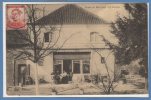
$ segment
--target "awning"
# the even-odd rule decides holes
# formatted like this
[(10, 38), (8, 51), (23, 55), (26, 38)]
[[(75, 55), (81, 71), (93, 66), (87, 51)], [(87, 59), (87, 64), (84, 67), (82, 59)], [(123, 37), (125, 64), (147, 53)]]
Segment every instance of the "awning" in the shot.
[(68, 60), (66, 59), (71, 60), (89, 60), (90, 58), (90, 52), (58, 52), (54, 53), (54, 59), (57, 60)]

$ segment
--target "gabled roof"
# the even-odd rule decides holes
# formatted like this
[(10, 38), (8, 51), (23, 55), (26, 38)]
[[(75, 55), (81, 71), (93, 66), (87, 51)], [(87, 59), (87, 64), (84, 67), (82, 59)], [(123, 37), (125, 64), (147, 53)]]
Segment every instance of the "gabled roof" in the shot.
[(37, 20), (36, 24), (39, 25), (48, 25), (52, 24), (53, 25), (68, 24), (103, 24), (107, 22), (97, 16), (93, 14), (90, 12), (89, 12), (82, 8), (74, 4), (68, 4), (60, 8), (45, 16), (38, 20)]

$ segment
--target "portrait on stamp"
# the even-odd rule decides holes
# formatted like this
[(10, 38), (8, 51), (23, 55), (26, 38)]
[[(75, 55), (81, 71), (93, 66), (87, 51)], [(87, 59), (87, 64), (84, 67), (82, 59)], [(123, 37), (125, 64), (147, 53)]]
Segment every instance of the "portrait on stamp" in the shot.
[(14, 29), (24, 28), (26, 26), (26, 22), (24, 21), (26, 21), (25, 16), (25, 6), (17, 5), (10, 5), (12, 6), (7, 6), (7, 28)]

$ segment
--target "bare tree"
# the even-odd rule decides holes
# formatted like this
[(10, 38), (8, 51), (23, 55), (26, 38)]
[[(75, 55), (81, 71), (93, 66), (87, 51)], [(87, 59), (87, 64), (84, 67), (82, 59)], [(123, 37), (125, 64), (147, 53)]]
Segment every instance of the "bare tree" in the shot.
[[(111, 94), (117, 86), (118, 84), (114, 81), (116, 80), (117, 82), (120, 78), (120, 74), (119, 72), (115, 73), (115, 71), (111, 69), (107, 63), (108, 62), (108, 58), (112, 53), (113, 55), (115, 51), (116, 53), (115, 47), (116, 49), (116, 45), (113, 44), (106, 39), (105, 38), (103, 35), (100, 35), (105, 43), (105, 45), (107, 45), (109, 47), (110, 51), (106, 57), (105, 57), (104, 61), (103, 65), (104, 64), (106, 71), (107, 78), (102, 77), (104, 76), (97, 75), (97, 81), (99, 82), (95, 82), (98, 84), (95, 84), (96, 87), (100, 89), (102, 89), (105, 94)], [(94, 49), (95, 48), (93, 44), (92, 47), (92, 49), (102, 58), (103, 58), (102, 54), (98, 51), (100, 50)], [(111, 67), (115, 68), (116, 64), (114, 63), (115, 64)], [(114, 62), (116, 62), (115, 60), (117, 59), (115, 59)]]
[[(16, 38), (24, 40), (24, 42), (26, 45), (26, 46), (21, 48), (17, 50), (18, 53), (14, 55), (14, 59), (18, 58), (18, 56), (20, 60), (21, 59), (28, 60), (32, 61), (35, 65), (35, 87), (36, 95), (40, 94), (39, 93), (39, 89), (38, 74), (38, 70), (37, 66), (38, 62), (42, 60), (44, 58), (49, 55), (53, 52), (60, 49), (64, 45), (67, 40), (64, 41), (61, 45), (57, 47), (56, 45), (58, 42), (60, 37), (60, 33), (62, 28), (62, 24), (58, 25), (57, 27), (54, 25), (47, 25), (47, 26), (39, 24), (36, 23), (37, 20), (41, 18), (39, 17), (41, 14), (43, 18), (45, 15), (45, 9), (38, 9), (40, 8), (36, 5), (30, 4), (32, 5), (26, 5), (27, 7), (26, 11), (27, 17), (27, 27), (26, 34), (24, 34), (19, 30), (15, 30), (18, 34)], [(44, 34), (42, 30), (44, 29), (48, 32), (52, 34), (58, 34), (56, 39), (52, 42), (52, 41), (47, 42), (47, 44), (45, 43), (45, 39), (43, 38), (43, 34)], [(23, 55), (20, 58), (19, 56)]]

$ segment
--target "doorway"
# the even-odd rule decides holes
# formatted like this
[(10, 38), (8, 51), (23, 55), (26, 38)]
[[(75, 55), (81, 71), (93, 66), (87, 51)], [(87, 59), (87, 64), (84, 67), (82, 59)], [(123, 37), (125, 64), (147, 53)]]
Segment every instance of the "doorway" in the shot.
[(27, 68), (26, 64), (19, 64), (18, 67), (18, 84), (25, 85), (26, 84), (26, 80)]

